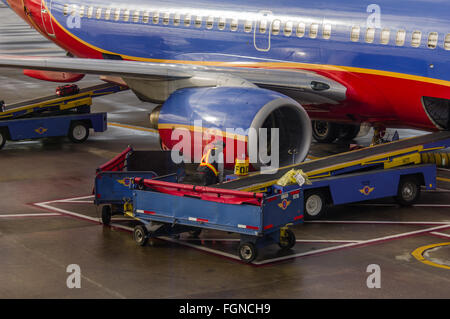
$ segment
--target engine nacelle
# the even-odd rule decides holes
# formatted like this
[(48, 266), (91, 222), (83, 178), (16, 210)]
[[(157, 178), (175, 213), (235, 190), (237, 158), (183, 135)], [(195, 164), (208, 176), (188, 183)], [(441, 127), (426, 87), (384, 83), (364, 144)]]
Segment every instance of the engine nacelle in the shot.
[[(279, 140), (279, 165), (283, 166), (303, 161), (308, 154), (312, 135), (311, 122), (306, 112), (301, 105), (292, 99), (280, 93), (260, 88), (215, 87), (207, 88), (191, 88), (181, 89), (173, 93), (162, 106), (155, 109), (151, 115), (151, 120), (154, 126), (158, 128), (160, 134), (162, 146), (168, 149), (174, 149), (187, 135), (178, 134), (181, 128), (190, 138), (191, 145), (190, 156), (195, 162), (199, 162), (204, 147), (219, 136), (225, 143), (224, 155), (226, 168), (234, 165), (235, 159), (242, 156), (242, 149), (247, 157), (252, 149), (252, 142), (261, 145), (261, 137), (257, 140), (250, 136), (252, 131), (257, 132), (267, 129), (266, 144), (270, 150), (271, 128), (278, 128)], [(260, 167), (262, 163), (267, 163), (258, 156), (258, 160), (251, 163), (254, 168)]]

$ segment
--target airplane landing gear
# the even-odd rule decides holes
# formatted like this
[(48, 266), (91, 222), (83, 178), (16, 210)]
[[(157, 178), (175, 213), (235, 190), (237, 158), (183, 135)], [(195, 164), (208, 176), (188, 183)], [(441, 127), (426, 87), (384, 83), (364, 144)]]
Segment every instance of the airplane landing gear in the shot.
[(313, 136), (316, 141), (320, 143), (332, 143), (337, 139), (347, 141), (353, 140), (360, 132), (360, 125), (344, 124), (340, 124), (331, 122), (321, 121), (312, 121)]

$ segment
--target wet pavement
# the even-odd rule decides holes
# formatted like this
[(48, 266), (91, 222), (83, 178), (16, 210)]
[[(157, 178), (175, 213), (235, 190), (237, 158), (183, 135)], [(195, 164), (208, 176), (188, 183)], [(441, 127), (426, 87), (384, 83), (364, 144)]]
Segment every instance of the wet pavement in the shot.
[[(298, 241), (292, 250), (281, 252), (275, 245), (263, 250), (253, 264), (242, 264), (237, 256), (238, 236), (216, 231), (203, 231), (198, 239), (188, 237), (155, 239), (146, 247), (137, 247), (130, 232), (135, 222), (120, 216), (113, 217), (112, 227), (103, 227), (100, 222), (100, 210), (92, 204), (92, 190), (96, 168), (130, 145), (139, 150), (159, 149), (159, 135), (149, 130), (148, 113), (156, 106), (139, 101), (130, 91), (95, 99), (93, 111), (107, 111), (111, 124), (106, 133), (93, 133), (85, 144), (72, 144), (65, 138), (7, 143), (0, 156), (0, 298), (329, 298), (450, 298), (449, 248), (444, 243), (450, 242), (450, 170), (439, 169), (438, 190), (424, 192), (418, 204), (408, 208), (399, 207), (390, 199), (368, 203), (340, 206), (330, 209), (325, 219), (293, 227)], [(26, 34), (24, 25), (5, 8), (0, 8), (0, 35), (14, 34), (14, 39), (0, 41), (0, 53), (16, 48), (15, 54), (36, 54), (40, 51), (56, 55), (65, 53), (43, 40), (28, 28)], [(7, 104), (53, 93), (56, 85), (31, 79), (19, 71), (2, 69), (0, 73), (0, 96)], [(79, 264), (82, 276), (80, 289), (69, 289), (66, 284), (68, 276), (67, 267), (72, 264)], [(313, 145), (310, 156), (321, 157), (347, 149), (348, 145)], [(368, 289), (368, 265), (379, 264), (381, 271), (381, 289)], [(80, 84), (81, 88), (99, 83), (96, 77), (88, 76)], [(422, 133), (410, 130), (400, 130), (401, 138)], [(367, 146), (370, 137), (361, 137), (356, 141)], [(25, 46), (22, 42), (37, 41), (31, 46)], [(422, 252), (416, 258), (413, 252), (418, 250)], [(18, 44), (11, 46), (11, 40)]]

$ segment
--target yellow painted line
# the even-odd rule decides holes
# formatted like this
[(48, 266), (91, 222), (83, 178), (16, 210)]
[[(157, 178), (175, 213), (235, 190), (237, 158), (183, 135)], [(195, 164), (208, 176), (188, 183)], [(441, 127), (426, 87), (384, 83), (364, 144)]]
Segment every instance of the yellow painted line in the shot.
[(450, 270), (450, 266), (444, 265), (439, 264), (426, 259), (423, 255), (426, 251), (437, 247), (447, 246), (450, 245), (450, 241), (446, 243), (442, 243), (424, 246), (418, 248), (412, 252), (412, 256), (413, 256), (418, 260), (421, 262), (430, 266), (446, 269)]
[(437, 177), (438, 182), (439, 181), (450, 182), (450, 179), (439, 177)]
[(108, 122), (109, 127), (110, 126), (124, 128), (141, 131), (149, 132), (154, 133), (158, 133), (158, 130), (153, 129), (149, 128), (142, 127), (130, 125), (123, 124), (112, 122)]

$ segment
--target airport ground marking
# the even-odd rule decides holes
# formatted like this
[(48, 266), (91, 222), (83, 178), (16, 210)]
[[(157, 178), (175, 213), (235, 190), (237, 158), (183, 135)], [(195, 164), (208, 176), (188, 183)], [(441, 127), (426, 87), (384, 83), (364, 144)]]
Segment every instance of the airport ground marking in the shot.
[(108, 122), (109, 127), (110, 126), (122, 128), (126, 128), (127, 129), (140, 131), (154, 133), (159, 133), (159, 131), (155, 129), (148, 128), (137, 126), (132, 125), (124, 124), (113, 122)]
[(441, 243), (428, 245), (420, 247), (413, 251), (412, 254), (417, 260), (427, 265), (431, 266), (450, 270), (450, 266), (444, 265), (430, 260), (425, 257), (424, 254), (429, 250), (434, 249), (439, 247), (448, 246), (450, 245), (450, 241), (445, 243)]
[(37, 213), (33, 214), (10, 214), (0, 215), (0, 218), (22, 218), (39, 217), (50, 217), (61, 216), (61, 214), (57, 213)]
[[(262, 261), (255, 261), (250, 265), (257, 266), (262, 266), (296, 258), (318, 255), (348, 248), (356, 248), (380, 243), (419, 235), (424, 234), (432, 234), (439, 230), (450, 229), (450, 221), (435, 222), (421, 221), (404, 222), (394, 221), (344, 221), (324, 220), (322, 221), (308, 221), (305, 223), (319, 223), (328, 224), (332, 223), (339, 224), (377, 224), (406, 225), (429, 226), (434, 226), (429, 228), (403, 233), (365, 240), (312, 240), (297, 240), (297, 242), (322, 243), (341, 243), (341, 245), (333, 246), (285, 256), (267, 259)], [(89, 198), (93, 198), (93, 195), (56, 200), (32, 204), (33, 206), (50, 211), (80, 219), (87, 220), (101, 225), (100, 218), (92, 217), (67, 210), (51, 206), (52, 204), (65, 203), (76, 203)], [(232, 254), (208, 247), (196, 245), (184, 240), (180, 240), (168, 237), (158, 237), (158, 239), (179, 244), (205, 252), (220, 256), (240, 262), (240, 258), (236, 255)], [(133, 228), (128, 226), (112, 223), (110, 227), (124, 230), (128, 232), (132, 232)], [(227, 239), (222, 239), (222, 241), (227, 241)], [(238, 241), (234, 239), (231, 241)], [(85, 201), (91, 203), (91, 201)]]

